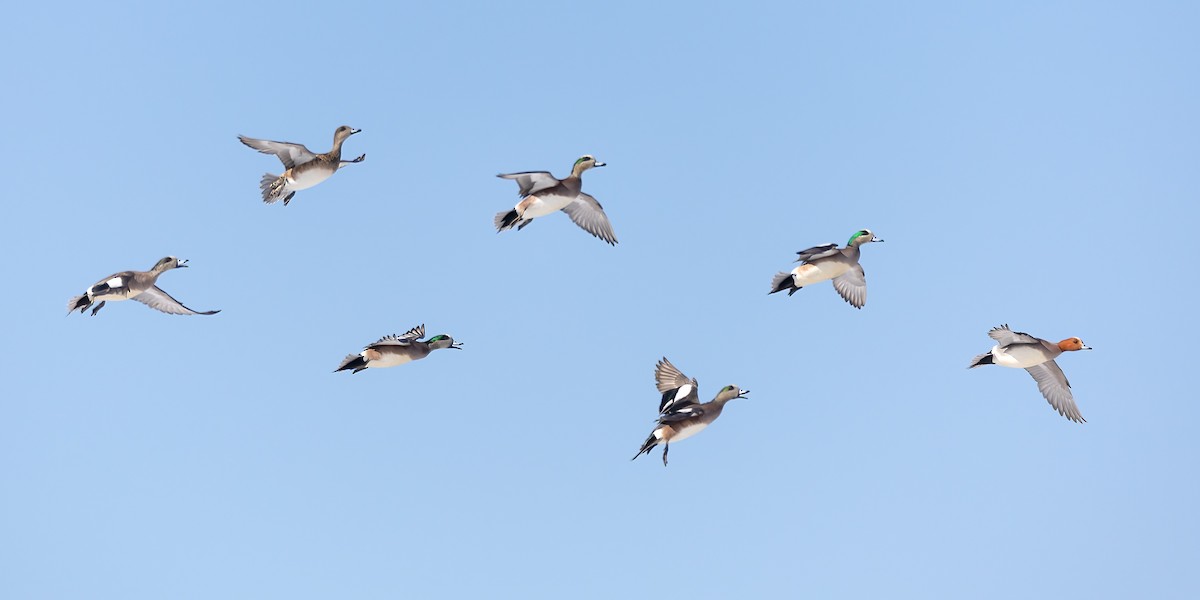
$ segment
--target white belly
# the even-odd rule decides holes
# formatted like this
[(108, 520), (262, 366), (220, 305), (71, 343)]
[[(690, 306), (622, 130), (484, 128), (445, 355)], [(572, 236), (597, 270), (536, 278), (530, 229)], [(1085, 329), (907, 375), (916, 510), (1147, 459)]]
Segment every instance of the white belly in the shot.
[[(567, 196), (547, 195), (543, 196), (531, 195), (518, 204), (518, 211), (523, 219), (530, 219), (545, 216), (551, 214), (560, 210), (572, 202), (575, 197)], [(521, 210), (521, 205), (525, 205), (523, 212)]]
[(368, 365), (371, 368), (377, 368), (392, 367), (408, 363), (412, 361), (410, 357), (401, 355), (391, 354), (383, 354), (378, 358), (373, 360), (369, 360)]
[[(707, 424), (696, 423), (676, 430), (675, 435), (670, 438), (669, 442), (677, 442), (695, 435), (707, 427)], [(661, 441), (663, 438), (663, 430), (661, 428), (655, 430), (655, 437)]]
[(992, 350), (994, 364), (1012, 368), (1026, 368), (1040, 364), (1050, 359), (1041, 348), (1029, 345), (1023, 345), (1011, 347), (1006, 351), (1002, 351), (997, 344)]
[(810, 285), (837, 277), (845, 273), (849, 269), (849, 265), (838, 262), (822, 262), (814, 264), (807, 264), (797, 267), (792, 271), (794, 278), (795, 285), (802, 287)]
[(291, 190), (301, 190), (310, 188), (324, 181), (331, 176), (334, 172), (321, 169), (309, 169), (297, 173), (290, 173), (285, 176), (287, 183), (287, 187)]

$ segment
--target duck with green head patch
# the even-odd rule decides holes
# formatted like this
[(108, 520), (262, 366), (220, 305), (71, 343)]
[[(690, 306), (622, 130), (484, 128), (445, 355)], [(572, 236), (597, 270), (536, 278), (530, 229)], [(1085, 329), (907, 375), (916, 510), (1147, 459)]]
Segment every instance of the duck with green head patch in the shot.
[(403, 335), (392, 335), (386, 336), (367, 346), (360, 353), (347, 355), (335, 371), (352, 370), (353, 374), (368, 368), (393, 367), (424, 358), (434, 350), (445, 348), (461, 349), (462, 343), (445, 334), (436, 335), (427, 340), (421, 341), (425, 334), (425, 329), (423, 324), (411, 329)]
[(183, 305), (157, 286), (156, 282), (160, 275), (169, 270), (187, 267), (187, 260), (169, 256), (161, 259), (148, 271), (126, 271), (113, 274), (90, 286), (84, 294), (72, 298), (68, 304), (68, 315), (77, 310), (82, 314), (96, 302), (100, 302), (90, 311), (93, 317), (107, 302), (133, 299), (161, 312), (178, 315), (212, 315), (221, 311), (195, 311)]
[(594, 236), (612, 245), (617, 243), (613, 229), (600, 203), (593, 197), (581, 191), (581, 174), (590, 168), (606, 166), (604, 162), (598, 162), (592, 155), (585, 155), (574, 162), (570, 176), (560, 180), (548, 172), (522, 172), (496, 175), (501, 178), (514, 180), (518, 183), (521, 199), (512, 210), (499, 212), (494, 219), (494, 224), (499, 232), (516, 227), (518, 231), (528, 225), (532, 220), (561, 210), (567, 214), (575, 224)]
[(732, 399), (745, 398), (748, 391), (733, 385), (724, 386), (712, 400), (705, 403), (698, 403), (698, 382), (693, 378), (688, 378), (664, 357), (656, 364), (655, 375), (657, 388), (662, 394), (656, 426), (633, 459), (648, 453), (661, 442), (664, 446), (662, 458), (665, 467), (668, 459), (669, 442), (682, 440), (692, 436), (704, 429), (719, 417), (726, 403)]
[(864, 306), (866, 298), (865, 272), (859, 262), (862, 244), (885, 241), (878, 238), (868, 229), (862, 229), (851, 235), (845, 248), (838, 248), (835, 242), (812, 247), (799, 252), (796, 261), (802, 263), (791, 271), (778, 273), (772, 280), (770, 294), (787, 290), (789, 297), (803, 287), (831, 279), (836, 291), (844, 300), (853, 306), (860, 309)]

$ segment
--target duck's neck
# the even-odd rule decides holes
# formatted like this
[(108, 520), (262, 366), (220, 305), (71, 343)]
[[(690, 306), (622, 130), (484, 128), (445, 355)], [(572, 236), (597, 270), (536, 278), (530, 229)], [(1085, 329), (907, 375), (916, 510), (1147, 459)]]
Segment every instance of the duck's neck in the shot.
[(571, 172), (570, 177), (577, 179), (579, 179), (584, 171), (586, 170), (585, 163), (583, 162), (578, 162), (573, 165)]
[(336, 160), (340, 159), (340, 155), (342, 147), (346, 137), (335, 135), (333, 145), (329, 155)]

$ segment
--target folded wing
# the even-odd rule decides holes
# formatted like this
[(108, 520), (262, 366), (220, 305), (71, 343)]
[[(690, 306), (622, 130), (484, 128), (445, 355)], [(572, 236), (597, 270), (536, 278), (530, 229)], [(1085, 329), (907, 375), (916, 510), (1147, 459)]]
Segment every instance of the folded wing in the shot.
[(1015, 344), (1040, 344), (1041, 340), (1023, 332), (1013, 332), (1006, 323), (1005, 325), (992, 328), (988, 333), (989, 337), (996, 341), (1002, 348)]
[(836, 243), (829, 243), (816, 246), (797, 252), (798, 256), (795, 262), (806, 262), (834, 255), (839, 251)]

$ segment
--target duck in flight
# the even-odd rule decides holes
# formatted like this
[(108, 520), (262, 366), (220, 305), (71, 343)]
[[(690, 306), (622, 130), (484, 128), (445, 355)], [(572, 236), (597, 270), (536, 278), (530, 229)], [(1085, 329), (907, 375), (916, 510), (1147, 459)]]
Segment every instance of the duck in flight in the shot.
[(656, 365), (655, 374), (657, 389), (662, 393), (657, 424), (633, 459), (648, 453), (661, 442), (664, 446), (662, 458), (665, 467), (668, 460), (669, 443), (688, 438), (702, 431), (720, 416), (726, 403), (732, 399), (745, 398), (749, 391), (733, 385), (724, 386), (710, 402), (698, 403), (698, 382), (693, 378), (689, 378), (674, 366), (667, 358), (663, 357)]
[(499, 212), (493, 220), (498, 232), (513, 228), (522, 229), (535, 219), (559, 211), (565, 212), (575, 224), (594, 236), (614, 246), (617, 242), (612, 226), (601, 205), (594, 197), (581, 191), (581, 176), (583, 172), (594, 167), (602, 167), (606, 164), (598, 161), (592, 155), (584, 155), (575, 161), (569, 176), (561, 180), (544, 171), (501, 174), (496, 176), (518, 182), (521, 199), (512, 210)]
[(260, 152), (277, 156), (283, 164), (286, 170), (280, 175), (265, 173), (260, 181), (263, 203), (271, 204), (281, 199), (285, 207), (297, 191), (313, 187), (329, 178), (341, 168), (349, 164), (361, 162), (365, 159), (365, 153), (352, 160), (341, 160), (341, 153), (343, 142), (352, 135), (362, 131), (344, 125), (335, 129), (333, 147), (329, 152), (322, 154), (314, 153), (301, 144), (258, 139), (239, 135), (239, 140), (247, 146)]
[(335, 371), (352, 370), (352, 374), (368, 368), (378, 368), (393, 367), (424, 358), (434, 350), (445, 348), (461, 349), (462, 343), (445, 334), (436, 335), (425, 341), (420, 340), (425, 336), (425, 328), (423, 324), (411, 329), (403, 335), (392, 335), (386, 336), (367, 346), (360, 353), (347, 355)]
[(185, 306), (157, 286), (156, 281), (161, 274), (171, 269), (187, 267), (187, 261), (171, 256), (160, 259), (149, 271), (125, 271), (113, 274), (101, 280), (88, 288), (84, 294), (72, 298), (68, 304), (68, 314), (77, 310), (82, 313), (99, 301), (90, 313), (93, 317), (109, 301), (118, 301), (132, 299), (165, 313), (180, 315), (212, 315), (221, 311), (196, 311)]
[(992, 328), (987, 335), (997, 342), (990, 351), (974, 357), (968, 368), (991, 364), (1012, 368), (1023, 368), (1034, 378), (1042, 395), (1059, 414), (1076, 423), (1086, 422), (1075, 403), (1068, 379), (1054, 360), (1065, 351), (1092, 350), (1077, 337), (1071, 337), (1055, 343), (1020, 332), (1013, 331), (1006, 325)]
[(780, 272), (772, 280), (770, 294), (787, 290), (789, 297), (803, 287), (831, 279), (836, 291), (844, 300), (856, 308), (861, 309), (865, 303), (866, 293), (865, 272), (859, 262), (862, 244), (885, 241), (878, 238), (867, 228), (856, 232), (849, 239), (845, 248), (838, 248), (835, 242), (816, 246), (798, 252), (797, 262), (803, 263), (788, 272)]

